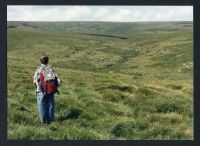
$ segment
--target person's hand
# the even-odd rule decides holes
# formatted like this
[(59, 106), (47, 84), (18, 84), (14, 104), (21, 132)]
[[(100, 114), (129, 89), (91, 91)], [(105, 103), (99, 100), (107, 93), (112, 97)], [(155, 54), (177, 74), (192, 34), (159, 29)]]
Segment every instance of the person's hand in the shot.
[(36, 87), (36, 81), (34, 79), (33, 83), (36, 89), (37, 85)]

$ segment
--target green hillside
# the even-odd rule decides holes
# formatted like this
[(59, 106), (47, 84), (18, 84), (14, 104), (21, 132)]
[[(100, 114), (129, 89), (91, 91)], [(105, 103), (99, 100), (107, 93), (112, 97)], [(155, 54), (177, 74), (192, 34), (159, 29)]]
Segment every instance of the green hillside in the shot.
[[(193, 26), (192, 22), (137, 22), (133, 23), (103, 22), (8, 22), (8, 31), (7, 40), (8, 50), (7, 54), (8, 90), (8, 139), (53, 139), (57, 140), (80, 139), (91, 139), (96, 140), (100, 139), (109, 140), (119, 139), (130, 140), (142, 140), (146, 139), (161, 140), (189, 140), (193, 139), (193, 31)], [(39, 64), (39, 58), (43, 52), (47, 54), (58, 75), (63, 82), (60, 88), (60, 95), (56, 95), (55, 102), (55, 122), (49, 125), (44, 125), (39, 123), (38, 113), (34, 87), (32, 83), (32, 79), (35, 71)]]

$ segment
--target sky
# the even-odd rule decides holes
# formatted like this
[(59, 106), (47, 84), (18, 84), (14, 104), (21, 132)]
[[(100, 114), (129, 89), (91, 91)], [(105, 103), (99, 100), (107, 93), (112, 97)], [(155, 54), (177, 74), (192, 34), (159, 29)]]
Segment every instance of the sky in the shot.
[(152, 21), (193, 21), (193, 6), (83, 6), (85, 5), (79, 6), (77, 5), (73, 6), (35, 6), (7, 5), (7, 21), (101, 21), (124, 22), (129, 22)]

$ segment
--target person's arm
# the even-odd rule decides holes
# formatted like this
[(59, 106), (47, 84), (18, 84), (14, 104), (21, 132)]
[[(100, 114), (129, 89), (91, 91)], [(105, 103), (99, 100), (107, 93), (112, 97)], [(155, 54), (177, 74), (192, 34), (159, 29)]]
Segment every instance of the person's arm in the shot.
[(61, 82), (61, 81), (58, 77), (58, 75), (54, 72), (55, 75), (57, 79), (58, 85), (59, 86)]
[(38, 70), (37, 69), (33, 77), (33, 83), (36, 88), (37, 86), (38, 74)]

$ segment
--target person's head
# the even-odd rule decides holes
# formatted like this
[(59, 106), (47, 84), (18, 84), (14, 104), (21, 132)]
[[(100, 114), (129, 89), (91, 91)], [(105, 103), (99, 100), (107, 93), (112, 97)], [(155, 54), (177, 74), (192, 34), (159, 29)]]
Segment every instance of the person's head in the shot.
[(49, 60), (48, 56), (44, 55), (42, 57), (41, 55), (40, 61), (41, 63), (47, 65)]

